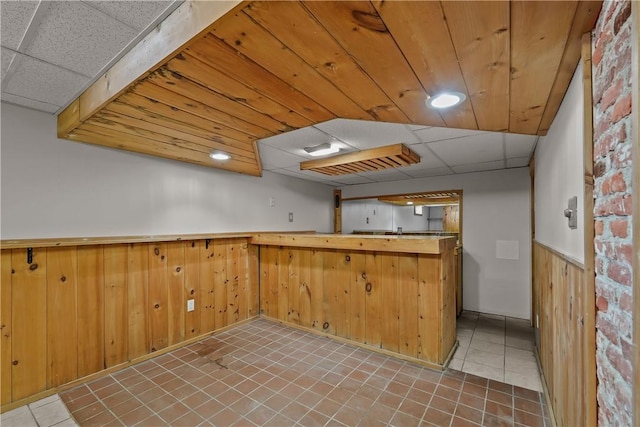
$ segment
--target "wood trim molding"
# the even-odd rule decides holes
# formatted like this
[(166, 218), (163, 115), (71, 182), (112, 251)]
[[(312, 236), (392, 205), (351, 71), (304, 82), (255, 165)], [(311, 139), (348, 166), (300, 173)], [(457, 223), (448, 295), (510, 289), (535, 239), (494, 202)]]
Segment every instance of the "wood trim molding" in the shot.
[(632, 224), (633, 251), (635, 255), (633, 259), (633, 296), (634, 300), (633, 307), (633, 333), (634, 351), (633, 370), (634, 374), (633, 395), (633, 417), (634, 425), (640, 425), (640, 368), (640, 162), (639, 132), (640, 122), (638, 107), (640, 103), (640, 51), (640, 7), (637, 1), (632, 1), (631, 35), (632, 55), (632, 126), (632, 171), (633, 175), (632, 194), (633, 199)]
[(334, 234), (342, 234), (342, 191), (339, 189), (334, 189), (333, 195), (334, 211)]
[(592, 67), (592, 57), (591, 32), (586, 32), (582, 38), (583, 101), (583, 160), (584, 182), (583, 217), (584, 225), (584, 263), (585, 311), (584, 315), (585, 333), (584, 351), (586, 363), (586, 370), (585, 387), (582, 391), (587, 410), (586, 417), (587, 425), (597, 425), (597, 401), (596, 344), (595, 275), (595, 256), (594, 203), (593, 194), (594, 188), (593, 165), (593, 152), (594, 148), (593, 131)]
[(568, 263), (584, 271), (584, 264), (571, 257), (564, 254), (534, 239), (533, 244), (538, 246), (544, 249)]

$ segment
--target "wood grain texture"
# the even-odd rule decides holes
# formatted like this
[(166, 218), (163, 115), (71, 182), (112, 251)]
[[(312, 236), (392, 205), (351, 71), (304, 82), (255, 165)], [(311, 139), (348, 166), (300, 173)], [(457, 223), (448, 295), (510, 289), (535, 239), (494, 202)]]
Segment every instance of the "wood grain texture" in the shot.
[(149, 322), (150, 305), (149, 300), (149, 244), (142, 243), (128, 245), (127, 297), (128, 331), (128, 358), (132, 359), (148, 353), (150, 347)]
[(398, 349), (399, 353), (413, 357), (418, 357), (418, 330), (419, 318), (418, 301), (417, 297), (418, 293), (418, 259), (417, 255), (410, 255), (402, 254), (398, 256), (398, 282), (402, 286), (398, 290), (399, 298), (398, 307), (399, 320)]
[(47, 253), (47, 300), (46, 304), (47, 308), (47, 388), (52, 388), (78, 378), (78, 368), (77, 315), (76, 311), (77, 303), (77, 248), (70, 248), (48, 248)]
[(127, 276), (128, 260), (127, 245), (118, 245), (104, 246), (104, 337), (105, 341), (104, 350), (104, 368), (112, 367), (128, 360), (127, 354), (128, 344), (128, 328), (127, 315), (128, 307)]
[(213, 265), (213, 283), (214, 289), (213, 308), (215, 313), (214, 320), (214, 328), (225, 326), (227, 324), (228, 310), (229, 281), (227, 271), (228, 265), (227, 260), (228, 254), (226, 241), (213, 241), (213, 254), (214, 258)]
[(150, 348), (151, 352), (164, 348), (168, 346), (169, 338), (168, 323), (169, 325), (168, 308), (168, 276), (167, 243), (157, 243), (148, 246), (149, 262), (149, 320)]
[(3, 372), (0, 376), (0, 404), (3, 405), (12, 401), (12, 383), (11, 379), (12, 363), (12, 344), (11, 346), (13, 332), (12, 329), (12, 290), (11, 285), (13, 276), (12, 271), (11, 250), (4, 250), (0, 251), (0, 351), (0, 368)]
[[(589, 302), (593, 297), (584, 286), (585, 280), (583, 269), (537, 242), (534, 242), (534, 275), (539, 296), (540, 340), (538, 349), (544, 377), (551, 400), (557, 425), (585, 425), (590, 416), (590, 406), (596, 403), (595, 388), (591, 389), (590, 383), (595, 385), (596, 373), (589, 361), (594, 352), (589, 336), (594, 332), (586, 325), (587, 313), (594, 309)], [(580, 394), (574, 391), (581, 390)]]
[(185, 281), (185, 242), (172, 242), (167, 244), (168, 296), (167, 309), (168, 307), (168, 345), (170, 346), (185, 340), (185, 329), (186, 303), (184, 291)]
[(104, 369), (104, 360), (105, 346), (104, 331), (105, 319), (104, 250), (102, 246), (85, 246), (77, 248), (78, 264), (77, 306), (78, 364), (78, 377), (84, 377)]
[(47, 255), (47, 249), (33, 249), (33, 258), (30, 265), (27, 261), (27, 250), (21, 249), (13, 249), (11, 266), (13, 273), (11, 282), (12, 310), (12, 367), (11, 371), (12, 387), (12, 400), (18, 400), (46, 389), (47, 359), (47, 341), (46, 330), (47, 318), (46, 311), (41, 308), (46, 307), (47, 299), (46, 269)]
[(187, 241), (185, 244), (185, 268), (184, 291), (184, 300), (194, 299), (194, 310), (185, 313), (185, 338), (189, 339), (200, 335), (200, 305), (195, 303), (200, 300), (200, 289), (199, 285), (200, 279), (200, 267), (199, 263), (200, 257), (200, 241)]

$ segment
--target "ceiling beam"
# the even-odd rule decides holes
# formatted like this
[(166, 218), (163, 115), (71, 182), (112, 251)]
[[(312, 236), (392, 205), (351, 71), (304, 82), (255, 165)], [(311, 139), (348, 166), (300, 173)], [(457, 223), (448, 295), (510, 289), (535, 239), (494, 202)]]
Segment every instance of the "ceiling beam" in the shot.
[(199, 1), (187, 0), (117, 62), (102, 76), (81, 94), (77, 101), (71, 104), (60, 114), (58, 122), (58, 137), (64, 137), (76, 127), (126, 90), (129, 86), (145, 77), (196, 40), (199, 35), (206, 33), (216, 20), (240, 5), (245, 6), (240, 0), (218, 1)]

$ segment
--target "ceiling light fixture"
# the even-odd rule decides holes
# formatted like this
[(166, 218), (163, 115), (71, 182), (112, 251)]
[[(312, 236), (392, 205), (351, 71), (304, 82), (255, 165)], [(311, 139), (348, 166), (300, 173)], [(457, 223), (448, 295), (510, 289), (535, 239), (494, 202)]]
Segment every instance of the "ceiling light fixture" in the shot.
[(407, 201), (407, 205), (412, 205), (415, 203), (412, 201)]
[(329, 143), (324, 143), (316, 146), (306, 147), (303, 149), (310, 155), (314, 157), (326, 155), (331, 154), (337, 153), (341, 150), (337, 144)]
[(458, 92), (444, 92), (437, 95), (428, 98), (426, 102), (427, 106), (438, 109), (443, 109), (452, 107), (461, 103), (466, 100), (466, 95), (462, 93)]
[(232, 157), (229, 154), (221, 152), (214, 152), (210, 153), (209, 157), (215, 160), (219, 160), (221, 161), (228, 160)]

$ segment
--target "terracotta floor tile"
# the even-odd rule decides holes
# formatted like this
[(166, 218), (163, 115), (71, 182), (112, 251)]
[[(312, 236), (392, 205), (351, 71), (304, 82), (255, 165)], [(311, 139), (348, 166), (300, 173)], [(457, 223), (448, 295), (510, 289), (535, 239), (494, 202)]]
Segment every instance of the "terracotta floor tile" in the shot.
[(462, 404), (481, 411), (484, 411), (485, 402), (485, 398), (479, 396), (462, 392), (457, 403)]
[(425, 413), (423, 418), (428, 421), (436, 425), (445, 426), (449, 425), (452, 418), (452, 414), (443, 412), (437, 409), (429, 407)]
[(106, 411), (105, 406), (100, 402), (96, 402), (92, 404), (85, 407), (74, 412), (73, 413), (74, 418), (80, 423), (82, 423), (95, 416), (101, 413)]
[(158, 411), (158, 415), (164, 420), (169, 423), (172, 423), (176, 420), (187, 414), (190, 410), (186, 406), (179, 402), (177, 402), (170, 406), (165, 409)]
[(303, 426), (307, 426), (311, 427), (316, 426), (323, 426), (329, 421), (328, 417), (316, 411), (312, 410), (307, 413), (299, 422)]
[(532, 427), (544, 427), (544, 420), (542, 417), (534, 415), (528, 412), (523, 411), (516, 409), (514, 412), (514, 422), (524, 425)]
[(542, 405), (538, 402), (536, 402), (525, 399), (518, 397), (514, 397), (514, 405), (515, 409), (523, 410), (524, 411), (529, 412), (535, 415), (542, 416)]
[(232, 404), (229, 407), (239, 414), (244, 415), (250, 412), (261, 405), (252, 399), (244, 395), (241, 397)]
[(504, 393), (491, 389), (489, 389), (487, 393), (487, 400), (499, 403), (500, 404), (512, 407), (513, 405), (513, 395)]
[(455, 417), (463, 418), (474, 423), (478, 424), (482, 423), (483, 415), (483, 411), (478, 410), (464, 405), (457, 405), (455, 412)]
[(70, 412), (75, 412), (94, 403), (98, 402), (98, 398), (91, 394), (87, 394), (80, 396), (75, 399), (65, 403)]
[(115, 407), (129, 400), (134, 397), (128, 391), (123, 390), (106, 398), (102, 399), (102, 401), (107, 408)]
[(182, 427), (191, 427), (196, 426), (205, 421), (200, 415), (192, 411), (191, 411), (177, 419), (171, 422), (171, 426)]
[(297, 422), (310, 410), (309, 408), (296, 402), (292, 402), (281, 410), (280, 413), (293, 420)]
[(94, 393), (99, 399), (103, 399), (124, 390), (124, 386), (123, 388), (120, 384), (114, 382), (114, 383), (111, 384), (103, 388), (94, 391)]
[(266, 383), (265, 386), (277, 392), (281, 390), (286, 386), (290, 383), (289, 382), (283, 378), (275, 377)]
[(540, 401), (540, 393), (536, 391), (527, 389), (521, 387), (515, 386), (513, 386), (515, 396), (533, 401), (538, 402)]
[(260, 405), (252, 411), (245, 415), (245, 417), (257, 425), (261, 426), (268, 422), (272, 418), (276, 415), (276, 412), (269, 408), (263, 405)]
[(441, 385), (439, 385), (436, 389), (433, 394), (440, 397), (448, 399), (453, 401), (457, 401), (459, 397), (461, 391), (454, 389)]
[(141, 406), (123, 415), (120, 419), (124, 424), (128, 426), (132, 426), (148, 418), (153, 415), (154, 415), (151, 410), (144, 406)]
[(422, 418), (427, 408), (427, 405), (419, 403), (409, 400), (405, 399), (397, 410), (399, 411), (417, 418), (420, 419)]
[(226, 408), (226, 406), (214, 399), (212, 399), (193, 409), (193, 411), (197, 413), (205, 419), (209, 419), (210, 418), (217, 413)]
[(390, 424), (394, 426), (416, 426), (420, 423), (420, 419), (404, 413), (402, 412), (396, 412), (396, 413), (391, 420)]
[(242, 394), (233, 389), (228, 389), (220, 394), (215, 398), (223, 404), (229, 406), (233, 404), (235, 402), (242, 397), (243, 397)]
[(462, 418), (456, 416), (456, 417), (453, 418), (451, 426), (454, 427), (477, 427), (481, 425), (482, 424), (474, 423), (466, 419)]
[(357, 425), (359, 421), (364, 415), (359, 412), (345, 406), (338, 411), (333, 418), (334, 419), (348, 426), (353, 426)]
[(118, 421), (116, 417), (111, 413), (107, 411), (104, 411), (86, 420), (82, 421), (78, 420), (84, 426), (93, 426), (91, 427), (105, 426), (114, 422)]
[(493, 415), (489, 414), (485, 414), (483, 421), (483, 426), (488, 427), (508, 427), (513, 426), (513, 422), (504, 418), (497, 417)]
[(155, 386), (141, 393), (136, 393), (135, 395), (142, 403), (147, 404), (160, 397), (167, 393), (159, 387)]
[(403, 401), (402, 397), (394, 394), (388, 393), (383, 393), (378, 399), (376, 403), (379, 403), (392, 409), (397, 409)]
[(217, 426), (229, 426), (241, 418), (241, 416), (229, 408), (226, 408), (209, 418), (210, 422)]
[(168, 394), (165, 394), (160, 397), (146, 404), (149, 408), (155, 412), (159, 412), (178, 402), (174, 397)]
[(131, 398), (126, 401), (114, 407), (109, 406), (107, 407), (112, 413), (118, 417), (121, 417), (131, 411), (143, 405), (138, 399)]
[(295, 424), (292, 420), (281, 414), (277, 414), (269, 420), (262, 424), (266, 427), (285, 427), (292, 426)]
[(116, 381), (110, 376), (105, 376), (107, 377), (104, 377), (89, 383), (87, 385), (91, 390), (95, 392), (95, 391), (108, 386), (111, 385), (115, 384)]
[(168, 424), (163, 420), (156, 415), (152, 415), (152, 416), (144, 420), (137, 424), (136, 423), (136, 427), (158, 427), (166, 426), (170, 425)]

